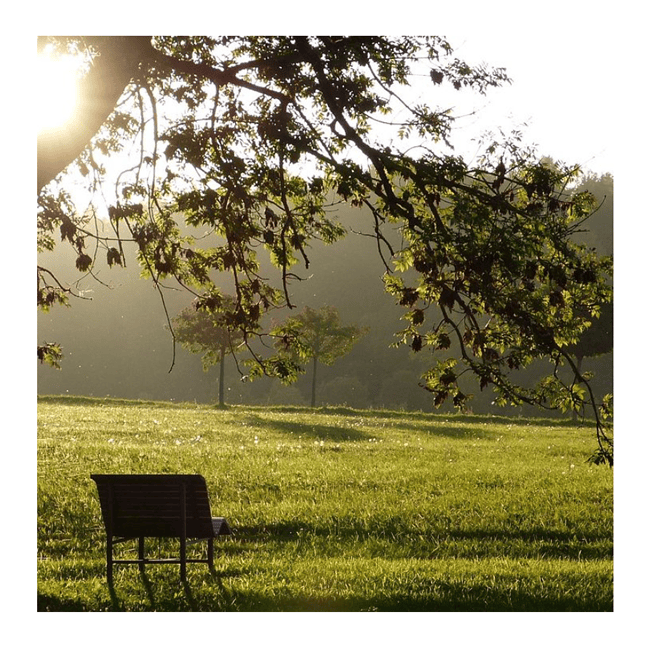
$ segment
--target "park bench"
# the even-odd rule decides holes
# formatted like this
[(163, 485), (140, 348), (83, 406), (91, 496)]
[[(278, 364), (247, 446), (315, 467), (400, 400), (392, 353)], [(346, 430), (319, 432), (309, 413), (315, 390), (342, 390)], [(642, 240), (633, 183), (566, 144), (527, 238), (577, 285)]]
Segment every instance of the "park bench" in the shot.
[[(205, 479), (199, 475), (123, 475), (94, 474), (90, 476), (97, 485), (107, 541), (106, 554), (108, 582), (112, 582), (113, 564), (138, 564), (142, 570), (146, 564), (165, 563), (180, 564), (181, 580), (186, 580), (186, 564), (190, 562), (207, 563), (213, 571), (214, 539), (220, 536), (233, 534), (225, 518), (213, 518), (211, 514)], [(144, 541), (146, 537), (165, 538), (180, 538), (180, 558), (146, 559)], [(113, 544), (138, 538), (138, 559), (113, 559)], [(188, 540), (208, 541), (207, 559), (187, 558)]]

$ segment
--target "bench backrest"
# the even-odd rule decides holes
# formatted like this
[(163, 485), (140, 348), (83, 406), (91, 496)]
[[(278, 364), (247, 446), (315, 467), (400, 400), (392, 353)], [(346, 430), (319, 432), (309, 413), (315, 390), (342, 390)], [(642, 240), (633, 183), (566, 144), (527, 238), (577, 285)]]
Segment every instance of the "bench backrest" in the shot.
[(213, 536), (211, 515), (206, 483), (201, 475), (102, 475), (94, 474), (90, 476), (97, 485), (103, 518), (108, 533), (115, 536), (132, 537), (146, 536), (153, 537), (179, 537), (185, 532), (187, 538), (208, 538)]

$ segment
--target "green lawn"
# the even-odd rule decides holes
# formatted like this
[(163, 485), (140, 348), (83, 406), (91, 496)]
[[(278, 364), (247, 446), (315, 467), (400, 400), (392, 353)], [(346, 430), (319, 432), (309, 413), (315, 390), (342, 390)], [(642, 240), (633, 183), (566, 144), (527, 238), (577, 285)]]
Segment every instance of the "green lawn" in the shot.
[[(233, 407), (222, 410), (203, 405), (53, 397), (38, 400), (38, 610), (101, 611), (613, 611), (613, 479), (611, 470), (585, 463), (594, 446), (593, 429), (565, 422), (391, 412), (271, 407)], [(180, 583), (178, 566), (148, 566), (144, 576), (134, 566), (116, 567), (113, 590), (105, 580), (104, 530), (92, 473), (201, 473), (207, 480), (214, 515), (225, 515), (236, 532), (234, 538), (217, 543), (216, 576), (203, 565), (189, 565), (187, 583)], [(177, 553), (177, 543), (150, 541), (151, 554)]]

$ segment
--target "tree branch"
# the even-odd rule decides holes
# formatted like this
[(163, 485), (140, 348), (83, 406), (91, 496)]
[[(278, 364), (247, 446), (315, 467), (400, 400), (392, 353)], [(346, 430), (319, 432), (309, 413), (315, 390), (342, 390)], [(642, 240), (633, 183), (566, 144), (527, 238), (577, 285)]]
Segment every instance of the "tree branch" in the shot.
[[(152, 46), (152, 36), (122, 36), (118, 37), (85, 37), (85, 42), (98, 50), (99, 54), (93, 60), (90, 71), (80, 82), (80, 98), (75, 121), (63, 128), (43, 132), (38, 135), (37, 193), (78, 157), (112, 112), (129, 82), (137, 75), (141, 64), (145, 62), (153, 63), (182, 75), (198, 76), (220, 85), (228, 83), (272, 97), (286, 104), (291, 98), (275, 90), (257, 85), (237, 77), (234, 70), (226, 69), (220, 70), (206, 64), (182, 60), (158, 51)], [(39, 42), (39, 49), (43, 48), (43, 38)]]

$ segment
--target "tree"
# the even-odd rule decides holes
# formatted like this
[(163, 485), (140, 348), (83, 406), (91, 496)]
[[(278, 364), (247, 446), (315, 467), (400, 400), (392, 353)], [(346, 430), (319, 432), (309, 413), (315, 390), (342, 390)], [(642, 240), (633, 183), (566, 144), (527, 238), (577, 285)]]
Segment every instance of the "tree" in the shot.
[[(406, 323), (400, 339), (415, 352), (427, 348), (437, 354), (421, 381), (438, 405), (449, 399), (461, 409), (469, 396), (462, 388), (464, 372), (478, 376), (481, 389), (495, 389), (498, 403), (528, 403), (551, 409), (591, 408), (598, 447), (593, 460), (614, 463), (607, 405), (598, 403), (586, 377), (580, 377), (584, 392), (562, 379), (557, 369), (564, 364), (580, 375), (568, 350), (611, 297), (612, 262), (572, 239), (596, 206), (588, 193), (569, 191), (580, 170), (543, 161), (515, 135), (486, 143), (478, 164), (469, 164), (450, 149), (453, 117), (448, 110), (408, 101), (408, 84), (427, 66), (431, 96), (441, 84), (483, 92), (509, 81), (504, 70), (474, 67), (456, 59), (447, 41), (437, 37), (197, 37), (49, 38), (47, 45), (86, 52), (90, 71), (81, 82), (82, 96), (96, 99), (94, 108), (82, 103), (84, 116), (57, 145), (39, 138), (39, 247), (53, 247), (55, 230), (77, 250), (76, 268), (91, 273), (103, 250), (107, 265), (125, 263), (121, 242), (128, 238), (138, 244), (140, 262), (164, 300), (165, 281), (173, 281), (194, 293), (200, 308), (218, 312), (225, 302), (214, 272), (229, 272), (235, 288), (230, 314), (252, 356), (251, 373), (294, 379), (298, 368), (281, 355), (262, 356), (251, 343), (264, 336), (263, 315), (273, 309), (292, 308), (291, 285), (300, 266), (309, 267), (309, 242), (317, 238), (331, 243), (345, 234), (327, 205), (336, 200), (365, 207), (371, 216), (365, 233), (374, 236), (385, 268), (385, 288), (405, 310)], [(104, 176), (103, 154), (128, 146), (136, 153), (117, 178), (107, 211), (110, 235), (95, 228), (98, 207), (78, 215), (65, 188), (65, 175), (51, 183), (77, 153), (74, 166), (95, 188)], [(513, 371), (541, 358), (550, 361), (549, 375), (533, 388), (519, 386)], [(39, 269), (39, 305), (69, 299), (63, 284)], [(210, 230), (222, 238), (219, 246), (201, 249), (201, 239), (180, 234), (178, 218), (200, 231)], [(259, 274), (258, 254), (265, 249), (279, 270), (273, 279)], [(439, 358), (454, 341), (460, 350), (455, 357)], [(103, 127), (92, 138), (89, 134), (104, 115)], [(97, 79), (106, 92), (93, 96)]]
[(588, 222), (589, 229), (577, 234), (576, 239), (581, 243), (594, 248), (602, 255), (613, 255), (614, 179), (610, 174), (598, 175), (587, 173), (582, 176), (578, 185), (574, 188), (574, 192), (587, 192), (592, 195), (598, 208)]
[(588, 329), (584, 331), (577, 342), (568, 347), (568, 351), (576, 357), (578, 369), (580, 369), (582, 362), (585, 357), (593, 357), (608, 353), (613, 350), (613, 307), (611, 303), (603, 306), (601, 313), (593, 322)]
[(336, 308), (329, 306), (325, 306), (315, 310), (307, 306), (295, 316), (289, 318), (281, 325), (272, 331), (272, 335), (277, 337), (276, 347), (283, 353), (288, 353), (298, 364), (302, 361), (310, 361), (312, 366), (311, 407), (316, 405), (317, 366), (319, 362), (331, 366), (336, 359), (348, 353), (365, 331), (355, 325), (343, 326)]
[[(592, 174), (583, 175), (574, 192), (588, 192), (593, 196), (598, 208), (590, 219), (589, 223), (590, 227), (588, 231), (576, 232), (576, 240), (581, 242), (602, 254), (612, 255), (613, 251), (613, 210), (614, 186), (613, 177), (608, 174), (600, 176)], [(599, 356), (613, 351), (613, 303), (607, 303), (601, 306), (600, 315), (592, 319), (591, 325), (582, 333), (577, 342), (569, 346), (567, 351), (575, 357), (578, 374), (582, 373), (583, 358)], [(574, 409), (574, 421), (579, 413)]]
[[(242, 337), (239, 330), (228, 323), (226, 311), (226, 316), (191, 307), (182, 310), (172, 321), (176, 339), (181, 343), (183, 347), (196, 354), (202, 354), (202, 362), (204, 370), (215, 364), (219, 363), (219, 405), (224, 407), (225, 359), (228, 354), (236, 355), (237, 347), (242, 343)], [(229, 297), (225, 297), (224, 302), (232, 304), (234, 301)]]
[[(585, 331), (581, 335), (577, 342), (567, 347), (567, 351), (575, 357), (577, 373), (574, 375), (577, 382), (582, 375), (582, 365), (585, 357), (593, 357), (608, 353), (613, 350), (613, 305), (610, 303), (603, 306), (601, 313)], [(577, 411), (574, 411), (574, 420), (577, 419)]]

